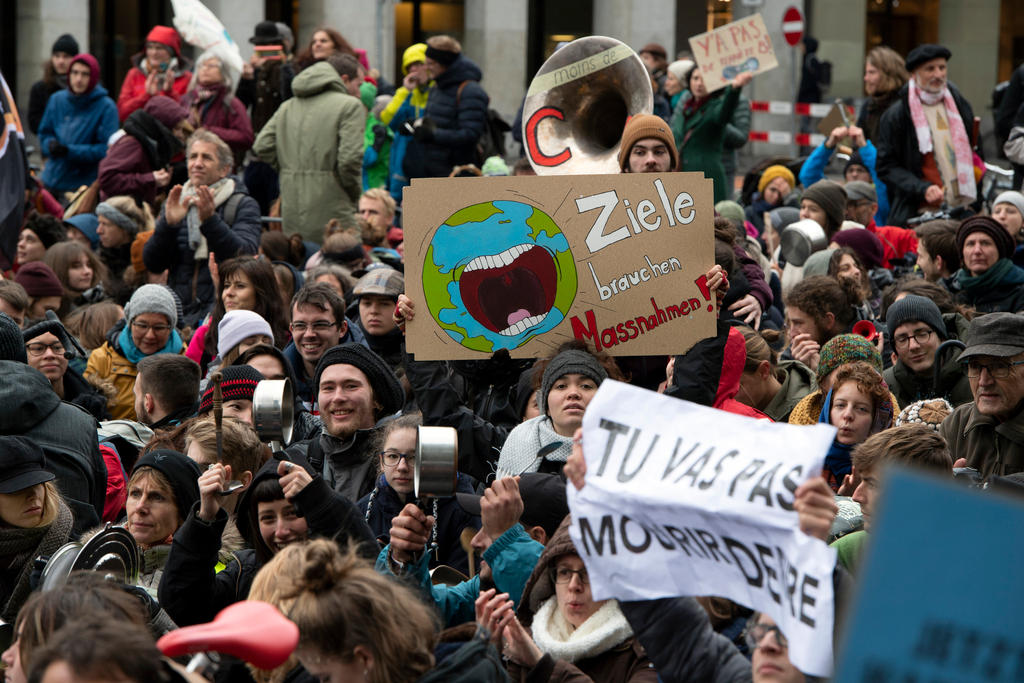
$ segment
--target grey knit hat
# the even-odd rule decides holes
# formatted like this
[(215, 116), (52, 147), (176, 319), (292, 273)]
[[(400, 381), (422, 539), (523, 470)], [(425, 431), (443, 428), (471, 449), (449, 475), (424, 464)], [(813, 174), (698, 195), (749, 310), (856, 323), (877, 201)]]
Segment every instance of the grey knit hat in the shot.
[(175, 299), (170, 290), (160, 284), (147, 284), (137, 289), (125, 307), (125, 319), (129, 325), (139, 315), (145, 313), (156, 313), (166, 315), (171, 326), (176, 327), (178, 319), (178, 314)]
[(25, 343), (23, 339), (22, 332), (16, 322), (5, 313), (0, 312), (0, 360), (9, 360), (16, 361), (27, 364), (27, 357)]
[(383, 359), (367, 347), (357, 343), (345, 343), (328, 349), (321, 358), (316, 367), (313, 385), (314, 398), (318, 396), (321, 376), (326, 367), (337, 364), (352, 365), (361, 371), (368, 379), (376, 400), (382, 407), (376, 419), (395, 413), (402, 408), (405, 402), (404, 390), (392, 370)]
[(541, 413), (547, 415), (547, 397), (556, 381), (567, 374), (580, 374), (593, 380), (599, 385), (608, 377), (607, 372), (594, 355), (582, 350), (571, 349), (561, 352), (552, 359), (546, 367), (542, 378), (538, 401)]
[(840, 229), (845, 216), (847, 196), (843, 186), (835, 182), (827, 180), (820, 180), (804, 190), (801, 198), (810, 200), (817, 204), (825, 213), (831, 225), (822, 226), (829, 235)]
[(890, 335), (894, 335), (899, 326), (908, 322), (921, 322), (927, 324), (944, 341), (948, 336), (941, 312), (933, 301), (923, 296), (910, 294), (892, 304), (888, 309), (886, 315), (886, 325), (889, 331)]

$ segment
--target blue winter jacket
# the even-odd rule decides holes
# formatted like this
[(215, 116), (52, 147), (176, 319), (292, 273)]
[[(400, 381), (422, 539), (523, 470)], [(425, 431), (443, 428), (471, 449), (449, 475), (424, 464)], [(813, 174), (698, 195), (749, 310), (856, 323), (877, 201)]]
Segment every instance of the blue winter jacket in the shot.
[(423, 142), (425, 173), (427, 177), (447, 177), (455, 165), (476, 163), (476, 144), (486, 127), (489, 98), (479, 82), (483, 74), (477, 65), (461, 54), (435, 81), (425, 108), (424, 117), (433, 121), (436, 127), (432, 140)]
[[(508, 593), (517, 609), (525, 586), (544, 549), (542, 544), (532, 539), (520, 524), (516, 524), (505, 532), (484, 551), (483, 558), (491, 568), (495, 585), (499, 592)], [(433, 599), (445, 628), (476, 620), (474, 603), (480, 592), (480, 575), (456, 585), (432, 585), (427, 567), (429, 558), (425, 553), (416, 564), (408, 565), (408, 577), (420, 587), (424, 595), (428, 595)], [(376, 562), (377, 572), (391, 575), (387, 557), (391, 546), (387, 546), (381, 552)]]
[[(858, 150), (861, 159), (870, 172), (877, 196), (878, 209), (874, 217), (876, 225), (882, 226), (887, 224), (889, 205), (885, 183), (880, 181), (876, 171), (877, 149), (870, 140)], [(805, 188), (824, 178), (824, 170), (835, 150), (827, 148), (823, 141), (811, 154), (804, 163), (799, 174), (799, 181)]]
[(68, 88), (55, 93), (49, 98), (38, 133), (40, 148), (44, 156), (49, 156), (50, 144), (53, 140), (68, 148), (67, 156), (48, 158), (42, 176), (43, 183), (50, 190), (56, 192), (73, 191), (83, 185), (89, 185), (97, 179), (99, 163), (107, 154), (107, 141), (120, 127), (116, 105), (102, 85), (96, 85), (93, 89), (82, 95), (74, 95)]

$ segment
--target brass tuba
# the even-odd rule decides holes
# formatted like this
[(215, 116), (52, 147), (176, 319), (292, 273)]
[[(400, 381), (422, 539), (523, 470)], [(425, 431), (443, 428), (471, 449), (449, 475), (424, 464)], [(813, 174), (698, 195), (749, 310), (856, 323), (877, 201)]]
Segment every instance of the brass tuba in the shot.
[(572, 42), (552, 54), (538, 72), (531, 83), (524, 106), (522, 135), (527, 157), (538, 175), (620, 173), (618, 157), (622, 132), (628, 118), (636, 114), (651, 113), (653, 109), (653, 93), (650, 76), (640, 57), (628, 46), (612, 37), (590, 36)]

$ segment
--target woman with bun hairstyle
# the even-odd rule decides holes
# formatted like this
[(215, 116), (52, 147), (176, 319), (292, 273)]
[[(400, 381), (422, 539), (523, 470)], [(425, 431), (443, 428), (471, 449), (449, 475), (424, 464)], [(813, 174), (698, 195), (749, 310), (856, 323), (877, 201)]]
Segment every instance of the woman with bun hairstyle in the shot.
[(746, 360), (740, 380), (740, 387), (735, 399), (762, 412), (778, 423), (787, 421), (794, 407), (805, 397), (817, 389), (817, 383), (815, 373), (797, 360), (779, 360), (779, 354), (770, 346), (780, 340), (781, 332), (772, 330), (762, 330), (758, 332), (748, 327), (739, 327), (746, 345)]

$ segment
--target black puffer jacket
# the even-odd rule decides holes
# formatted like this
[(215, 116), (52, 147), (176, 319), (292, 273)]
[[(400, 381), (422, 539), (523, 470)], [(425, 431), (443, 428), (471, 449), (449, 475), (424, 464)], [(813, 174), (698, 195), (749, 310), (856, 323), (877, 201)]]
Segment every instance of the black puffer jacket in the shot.
[[(221, 571), (216, 572), (223, 530), (228, 520), (228, 514), (221, 508), (213, 522), (207, 523), (198, 517), (199, 503), (195, 504), (186, 520), (175, 534), (159, 587), (159, 603), (179, 626), (209, 622), (222, 609), (247, 597), (255, 575), (272, 554), (256, 531), (257, 503), (251, 494), (259, 482), (272, 478), (278, 479), (277, 470), (280, 460), (272, 458), (258, 471), (238, 502), (236, 524), (249, 549), (259, 546), (261, 550), (247, 549), (233, 553), (235, 559)], [(358, 543), (361, 554), (370, 559), (376, 557), (377, 546), (372, 533), (354, 504), (331, 490), (303, 459), (292, 458), (293, 462), (302, 466), (314, 476), (313, 481), (292, 499), (297, 513), (306, 518), (310, 537), (332, 538), (344, 549), (351, 540)]]
[[(162, 212), (156, 223), (155, 233), (143, 249), (143, 261), (148, 271), (157, 273), (170, 269), (168, 284), (177, 293), (183, 304), (185, 324), (196, 327), (198, 323), (213, 307), (215, 290), (206, 259), (198, 261), (194, 258), (194, 251), (189, 248), (187, 220), (169, 226)], [(232, 176), (235, 183), (235, 193), (243, 196), (238, 202), (233, 223), (229, 226), (224, 219), (225, 209), (234, 202), (230, 197), (216, 209), (213, 215), (200, 226), (201, 233), (206, 238), (209, 251), (215, 254), (217, 263), (221, 263), (236, 256), (257, 253), (261, 234), (260, 211), (258, 203), (246, 193), (245, 187), (239, 178)]]
[(23, 362), (2, 360), (0, 367), (0, 434), (25, 436), (43, 449), (46, 459), (46, 468), (56, 475), (56, 483), (74, 516), (74, 537), (98, 525), (103, 513), (106, 493), (107, 471), (98, 446), (96, 420), (83, 409), (61, 401), (44, 375)]
[(476, 162), (476, 144), (486, 127), (489, 98), (479, 83), (482, 73), (478, 66), (462, 54), (435, 81), (435, 86), (431, 91), (423, 117), (432, 121), (436, 126), (432, 140), (422, 142), (425, 176), (430, 177), (447, 177), (456, 165)]
[[(904, 226), (907, 220), (915, 215), (931, 182), (922, 177), (923, 158), (919, 150), (908, 102), (909, 85), (904, 85), (900, 90), (896, 100), (881, 117), (875, 142), (878, 152), (876, 169), (878, 177), (886, 184), (890, 203), (889, 225)], [(977, 142), (973, 137), (973, 110), (967, 101), (950, 82), (948, 87), (956, 104), (972, 146)]]

